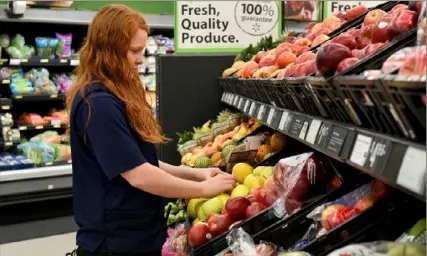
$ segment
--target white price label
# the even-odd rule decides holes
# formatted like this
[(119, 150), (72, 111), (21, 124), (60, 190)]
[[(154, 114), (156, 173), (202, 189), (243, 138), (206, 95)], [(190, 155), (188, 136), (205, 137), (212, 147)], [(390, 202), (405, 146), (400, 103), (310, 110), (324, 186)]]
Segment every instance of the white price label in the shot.
[(249, 112), (249, 116), (250, 114), (252, 116), (256, 106), (256, 103), (254, 102), (252, 102)]
[(228, 94), (228, 96), (226, 100), (226, 104), (227, 102), (229, 104), (231, 96), (232, 96), (232, 94)]
[(244, 112), (247, 113), (248, 113), (249, 103), (250, 105), (250, 100), (247, 100), (244, 107)]
[(229, 103), (231, 106), (233, 102), (235, 97), (237, 96), (233, 94), (232, 94), (229, 101)]
[(70, 66), (78, 66), (79, 64), (79, 60), (71, 60), (70, 62)]
[(269, 112), (267, 120), (267, 124), (271, 125), (271, 123), (275, 113), (275, 108), (272, 107)]
[(320, 120), (314, 119), (313, 119), (310, 125), (310, 127), (308, 133), (306, 137), (306, 141), (312, 144), (314, 144), (316, 140), (318, 132), (322, 123)]
[(243, 102), (243, 98), (240, 98), (239, 102), (238, 103), (238, 108), (241, 109), (242, 109)]
[(264, 105), (261, 105), (259, 109), (257, 119), (260, 120), (262, 119), (263, 114), (265, 107)]
[(234, 100), (233, 105), (237, 107), (238, 102), (240, 98), (239, 96), (236, 96)]
[(224, 102), (226, 97), (226, 93), (225, 92), (222, 94), (221, 101)]
[(353, 148), (352, 154), (350, 158), (350, 161), (362, 167), (363, 167), (367, 159), (371, 143), (372, 143), (372, 137), (360, 134), (358, 134), (356, 138), (356, 141)]
[(426, 172), (426, 152), (427, 151), (411, 147), (408, 147), (405, 153), (398, 175), (396, 183), (401, 186), (421, 195), (425, 192)]
[(21, 60), (19, 59), (10, 59), (9, 64), (15, 66), (17, 66), (21, 64)]
[(285, 124), (286, 124), (289, 113), (290, 112), (284, 111), (282, 115), (282, 117), (279, 124), (279, 130), (282, 130), (282, 132), (285, 128)]
[(308, 128), (309, 124), (306, 120), (306, 122), (304, 122), (303, 126), (300, 132), (299, 137), (301, 140), (305, 140), (306, 135)]

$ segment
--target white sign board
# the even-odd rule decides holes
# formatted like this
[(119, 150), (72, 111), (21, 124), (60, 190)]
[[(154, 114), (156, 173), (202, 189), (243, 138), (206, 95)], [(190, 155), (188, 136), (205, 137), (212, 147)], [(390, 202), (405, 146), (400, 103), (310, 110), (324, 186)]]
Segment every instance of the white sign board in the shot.
[(353, 7), (357, 5), (363, 5), (369, 8), (378, 6), (378, 5), (386, 2), (388, 1), (325, 1), (324, 4), (324, 15), (325, 17), (329, 17), (340, 11), (347, 11), (351, 9)]
[(182, 53), (217, 52), (238, 52), (242, 49), (246, 48), (250, 44), (257, 44), (262, 37), (272, 36), (274, 40), (278, 38), (281, 33), (281, 6), (280, 1), (177, 1), (175, 7), (175, 52)]

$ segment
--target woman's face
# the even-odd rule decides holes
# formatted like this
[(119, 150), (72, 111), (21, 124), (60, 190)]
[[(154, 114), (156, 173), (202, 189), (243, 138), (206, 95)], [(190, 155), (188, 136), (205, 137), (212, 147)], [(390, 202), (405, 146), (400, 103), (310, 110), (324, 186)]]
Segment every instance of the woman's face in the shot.
[(127, 53), (127, 58), (132, 68), (135, 72), (138, 72), (138, 66), (142, 64), (143, 62), (143, 52), (146, 46), (147, 37), (147, 33), (145, 30), (139, 29), (138, 29), (134, 36), (131, 39), (130, 46)]

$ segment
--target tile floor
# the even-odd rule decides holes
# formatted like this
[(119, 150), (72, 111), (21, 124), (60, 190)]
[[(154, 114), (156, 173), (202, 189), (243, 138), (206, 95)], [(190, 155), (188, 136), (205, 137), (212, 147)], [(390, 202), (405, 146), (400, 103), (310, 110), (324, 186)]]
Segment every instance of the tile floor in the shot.
[(75, 233), (69, 233), (67, 234), (58, 235), (35, 239), (12, 243), (4, 244), (0, 244), (0, 256), (65, 256), (66, 253), (70, 252), (74, 249), (75, 245)]

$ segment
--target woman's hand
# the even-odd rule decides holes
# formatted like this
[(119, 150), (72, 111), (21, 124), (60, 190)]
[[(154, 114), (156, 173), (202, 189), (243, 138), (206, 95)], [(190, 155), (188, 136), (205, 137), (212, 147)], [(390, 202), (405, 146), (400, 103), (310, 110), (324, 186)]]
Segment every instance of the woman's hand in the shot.
[[(236, 181), (234, 176), (223, 172), (219, 173), (221, 174), (217, 174), (213, 177), (209, 178), (203, 182), (199, 183), (203, 196), (204, 197), (208, 198), (216, 196), (220, 194), (221, 193), (232, 190)], [(211, 168), (214, 169), (216, 168)]]
[(233, 176), (232, 175), (222, 171), (219, 168), (213, 167), (211, 168), (198, 169), (199, 172), (201, 172), (201, 179), (202, 181), (207, 180), (220, 174), (231, 176)]

